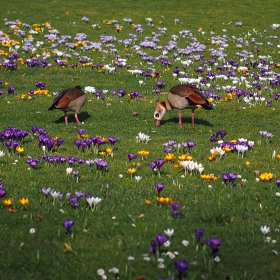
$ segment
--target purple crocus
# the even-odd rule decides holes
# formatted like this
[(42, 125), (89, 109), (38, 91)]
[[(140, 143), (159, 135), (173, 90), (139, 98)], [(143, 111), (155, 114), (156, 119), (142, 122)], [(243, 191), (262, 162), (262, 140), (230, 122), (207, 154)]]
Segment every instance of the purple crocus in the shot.
[(78, 197), (71, 197), (73, 198), (69, 198), (69, 203), (70, 201), (71, 206), (75, 207), (79, 207), (79, 201)]
[(158, 169), (159, 171), (160, 169), (165, 163), (164, 159), (156, 159), (155, 162), (156, 165)]
[(118, 141), (118, 138), (117, 137), (110, 136), (109, 135), (108, 140), (112, 146), (113, 145)]
[(103, 169), (107, 168), (108, 166), (108, 164), (105, 160), (101, 159), (97, 159), (96, 158), (95, 163), (98, 168), (102, 170)]
[(194, 141), (188, 140), (187, 142), (187, 146), (189, 150), (196, 146), (196, 143)]
[(206, 239), (206, 241), (205, 241), (207, 245), (211, 248), (212, 252), (212, 256), (215, 257), (219, 249), (220, 244), (221, 246), (222, 240), (216, 237), (211, 237), (210, 239)]
[(180, 280), (183, 279), (183, 273), (188, 269), (188, 265), (187, 261), (183, 259), (180, 259), (176, 261), (175, 260), (174, 264), (179, 274), (179, 278)]
[(148, 164), (152, 170), (153, 172), (155, 170), (156, 166), (157, 166), (155, 162), (152, 162), (148, 163)]
[(164, 184), (162, 183), (155, 183), (154, 185), (157, 191), (158, 191), (158, 195), (160, 195), (160, 193), (163, 189), (164, 188)]
[(275, 180), (276, 185), (279, 187), (280, 187), (280, 179), (276, 179), (278, 180)]
[(130, 161), (137, 158), (137, 155), (133, 153), (130, 153), (129, 151), (128, 156), (129, 161)]
[(78, 133), (80, 136), (85, 133), (86, 130), (84, 129), (78, 129), (78, 131), (77, 129)]
[(156, 236), (156, 240), (158, 244), (158, 245), (160, 249), (160, 246), (164, 244), (164, 243), (168, 241), (168, 237), (164, 235), (158, 234)]
[(222, 176), (224, 183), (232, 187), (236, 186), (235, 185), (234, 182), (237, 178), (237, 174), (232, 172), (228, 172), (230, 173), (224, 173)]
[(197, 245), (199, 243), (204, 234), (204, 230), (202, 229), (195, 229), (195, 233), (197, 240)]
[(68, 219), (67, 219), (63, 221), (63, 227), (67, 229), (68, 233), (74, 224), (74, 220)]
[(157, 247), (156, 242), (157, 241), (153, 240), (151, 242), (151, 246), (149, 250), (149, 254), (151, 254), (155, 255), (156, 253), (156, 245)]
[(1, 187), (0, 190), (0, 197), (2, 197), (6, 196), (7, 192), (5, 188)]
[(172, 212), (172, 217), (176, 218), (178, 217), (182, 217), (185, 215), (181, 212), (175, 212), (178, 210), (182, 207), (180, 204), (175, 203), (171, 203), (170, 205)]
[(35, 168), (39, 162), (40, 160), (36, 158), (31, 158), (33, 159), (29, 159), (25, 162), (31, 166), (29, 167)]

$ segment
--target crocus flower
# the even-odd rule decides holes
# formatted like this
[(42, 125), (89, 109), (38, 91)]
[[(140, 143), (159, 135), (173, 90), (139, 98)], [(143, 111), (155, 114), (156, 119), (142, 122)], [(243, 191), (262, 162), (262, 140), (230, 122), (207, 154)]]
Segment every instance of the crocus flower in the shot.
[(108, 140), (112, 146), (113, 145), (118, 141), (118, 138), (110, 136), (109, 135)]
[(36, 158), (33, 158), (28, 160), (25, 162), (31, 166), (29, 167), (35, 168), (39, 162), (40, 160)]
[(96, 158), (95, 163), (98, 168), (102, 170), (103, 169), (107, 168), (108, 166), (108, 164), (105, 160), (101, 159), (97, 159)]
[(78, 197), (71, 197), (73, 198), (69, 198), (69, 200), (70, 204), (74, 207), (79, 207), (79, 201)]
[(197, 240), (197, 245), (199, 243), (204, 234), (204, 230), (202, 229), (195, 229), (195, 233)]
[(170, 205), (172, 212), (172, 217), (176, 218), (177, 217), (182, 217), (185, 215), (181, 212), (175, 212), (178, 210), (182, 207), (180, 204), (175, 203), (171, 203)]
[(174, 233), (174, 229), (169, 229), (169, 228), (166, 230), (164, 230), (165, 234), (170, 238), (172, 237)]
[(78, 131), (77, 129), (78, 133), (80, 136), (85, 133), (86, 130), (84, 129), (78, 129)]
[(163, 189), (164, 187), (164, 184), (162, 183), (155, 183), (154, 185), (158, 192), (158, 196)]
[(133, 153), (128, 153), (128, 157), (129, 161), (133, 160), (133, 159), (137, 158), (137, 155)]
[(93, 197), (93, 204), (95, 209), (96, 207), (99, 203), (100, 203), (102, 199), (98, 197)]
[(276, 185), (279, 187), (280, 187), (280, 179), (276, 179), (278, 180), (275, 180)]
[(168, 242), (168, 240), (167, 236), (159, 234), (156, 235), (156, 240), (158, 244), (158, 245), (160, 249), (161, 244), (162, 246), (167, 240)]
[(179, 279), (183, 279), (182, 276), (184, 272), (188, 269), (188, 265), (187, 261), (183, 259), (180, 259), (175, 262), (174, 263), (175, 266), (179, 274)]
[(0, 197), (4, 197), (7, 193), (6, 189), (1, 187), (0, 190)]
[(270, 227), (268, 227), (265, 225), (266, 226), (261, 226), (260, 229), (263, 234), (264, 235), (265, 235), (270, 232)]
[(212, 256), (215, 257), (219, 249), (220, 244), (221, 246), (222, 240), (217, 238), (218, 237), (213, 237), (215, 238), (206, 239), (206, 241), (205, 241), (207, 245), (211, 248), (212, 252)]
[(67, 219), (63, 221), (63, 227), (67, 229), (68, 233), (74, 224), (74, 220), (68, 219)]
[(47, 190), (44, 186), (42, 189), (43, 194), (44, 193), (46, 197), (47, 198), (50, 194), (52, 190), (50, 189), (52, 188), (47, 188)]
[(155, 255), (156, 253), (156, 241), (154, 240), (151, 241), (151, 246), (149, 250), (149, 253)]

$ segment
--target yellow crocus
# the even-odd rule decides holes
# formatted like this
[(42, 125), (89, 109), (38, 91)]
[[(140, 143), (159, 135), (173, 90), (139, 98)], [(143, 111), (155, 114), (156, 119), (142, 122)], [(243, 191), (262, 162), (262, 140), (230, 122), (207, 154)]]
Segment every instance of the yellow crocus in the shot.
[(168, 161), (166, 162), (170, 161), (174, 161), (176, 157), (175, 156), (175, 155), (171, 153), (167, 153), (165, 157), (164, 156), (164, 161)]
[(249, 167), (250, 165), (250, 161), (246, 161), (245, 164), (246, 167)]
[(150, 205), (152, 205), (152, 202), (149, 200), (145, 200), (145, 204)]
[(21, 198), (20, 201), (20, 203), (24, 206), (29, 204), (30, 203), (29, 199), (25, 198)]
[(10, 199), (5, 199), (3, 202), (4, 205), (6, 206), (10, 206), (12, 204), (12, 200)]
[(106, 152), (105, 151), (101, 151), (98, 153), (102, 156), (105, 156)]
[(128, 172), (131, 176), (132, 175), (136, 172), (136, 168), (128, 168)]
[(17, 148), (16, 146), (16, 151), (20, 154), (24, 152), (24, 148), (23, 148), (19, 146)]
[(273, 173), (269, 172), (265, 172), (263, 173), (258, 177), (263, 181), (270, 181), (273, 177), (274, 176)]
[(182, 154), (184, 155), (178, 156), (178, 159), (181, 161), (189, 160), (189, 161), (193, 159), (194, 158), (186, 154)]

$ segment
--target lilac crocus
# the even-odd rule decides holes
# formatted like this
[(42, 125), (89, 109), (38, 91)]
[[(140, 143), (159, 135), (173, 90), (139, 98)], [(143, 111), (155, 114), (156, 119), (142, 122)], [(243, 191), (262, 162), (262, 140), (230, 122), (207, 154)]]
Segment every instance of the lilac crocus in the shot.
[(107, 168), (108, 166), (108, 164), (105, 160), (101, 159), (97, 159), (96, 158), (95, 163), (98, 168), (102, 170), (103, 169)]
[(180, 259), (176, 261), (175, 260), (174, 264), (179, 274), (179, 278), (180, 280), (183, 279), (183, 273), (188, 269), (188, 265), (187, 261), (183, 259)]
[(216, 237), (211, 237), (210, 239), (206, 239), (206, 241), (205, 241), (207, 245), (211, 248), (212, 252), (212, 256), (215, 257), (219, 249), (220, 244), (221, 246), (222, 240)]
[(74, 224), (74, 220), (68, 219), (67, 219), (63, 221), (63, 227), (67, 229), (68, 233)]
[(42, 190), (42, 191), (45, 195), (47, 199), (48, 197), (52, 191), (51, 188), (47, 188), (43, 187)]

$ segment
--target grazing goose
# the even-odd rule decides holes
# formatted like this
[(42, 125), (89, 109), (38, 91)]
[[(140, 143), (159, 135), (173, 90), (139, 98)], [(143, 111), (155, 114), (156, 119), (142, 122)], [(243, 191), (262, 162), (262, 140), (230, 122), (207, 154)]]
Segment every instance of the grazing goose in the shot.
[(192, 116), (192, 124), (194, 127), (194, 110), (197, 108), (203, 108), (207, 110), (213, 110), (212, 106), (206, 98), (200, 91), (199, 89), (194, 86), (188, 85), (178, 85), (171, 88), (169, 92), (167, 92), (167, 98), (164, 102), (159, 102), (154, 113), (154, 117), (156, 121), (156, 126), (160, 126), (160, 121), (164, 115), (166, 111), (174, 109), (178, 109), (178, 114), (179, 124), (182, 128), (182, 109), (191, 109), (192, 111), (191, 118)]
[(75, 118), (77, 123), (80, 124), (80, 122), (78, 118), (78, 113), (81, 108), (82, 108), (86, 101), (86, 94), (81, 90), (83, 89), (79, 86), (75, 86), (75, 88), (69, 88), (61, 91), (58, 95), (54, 100), (52, 105), (48, 110), (60, 109), (60, 110), (64, 111), (65, 115), (64, 115), (66, 126), (68, 123), (68, 119), (67, 112), (72, 110), (75, 114)]

